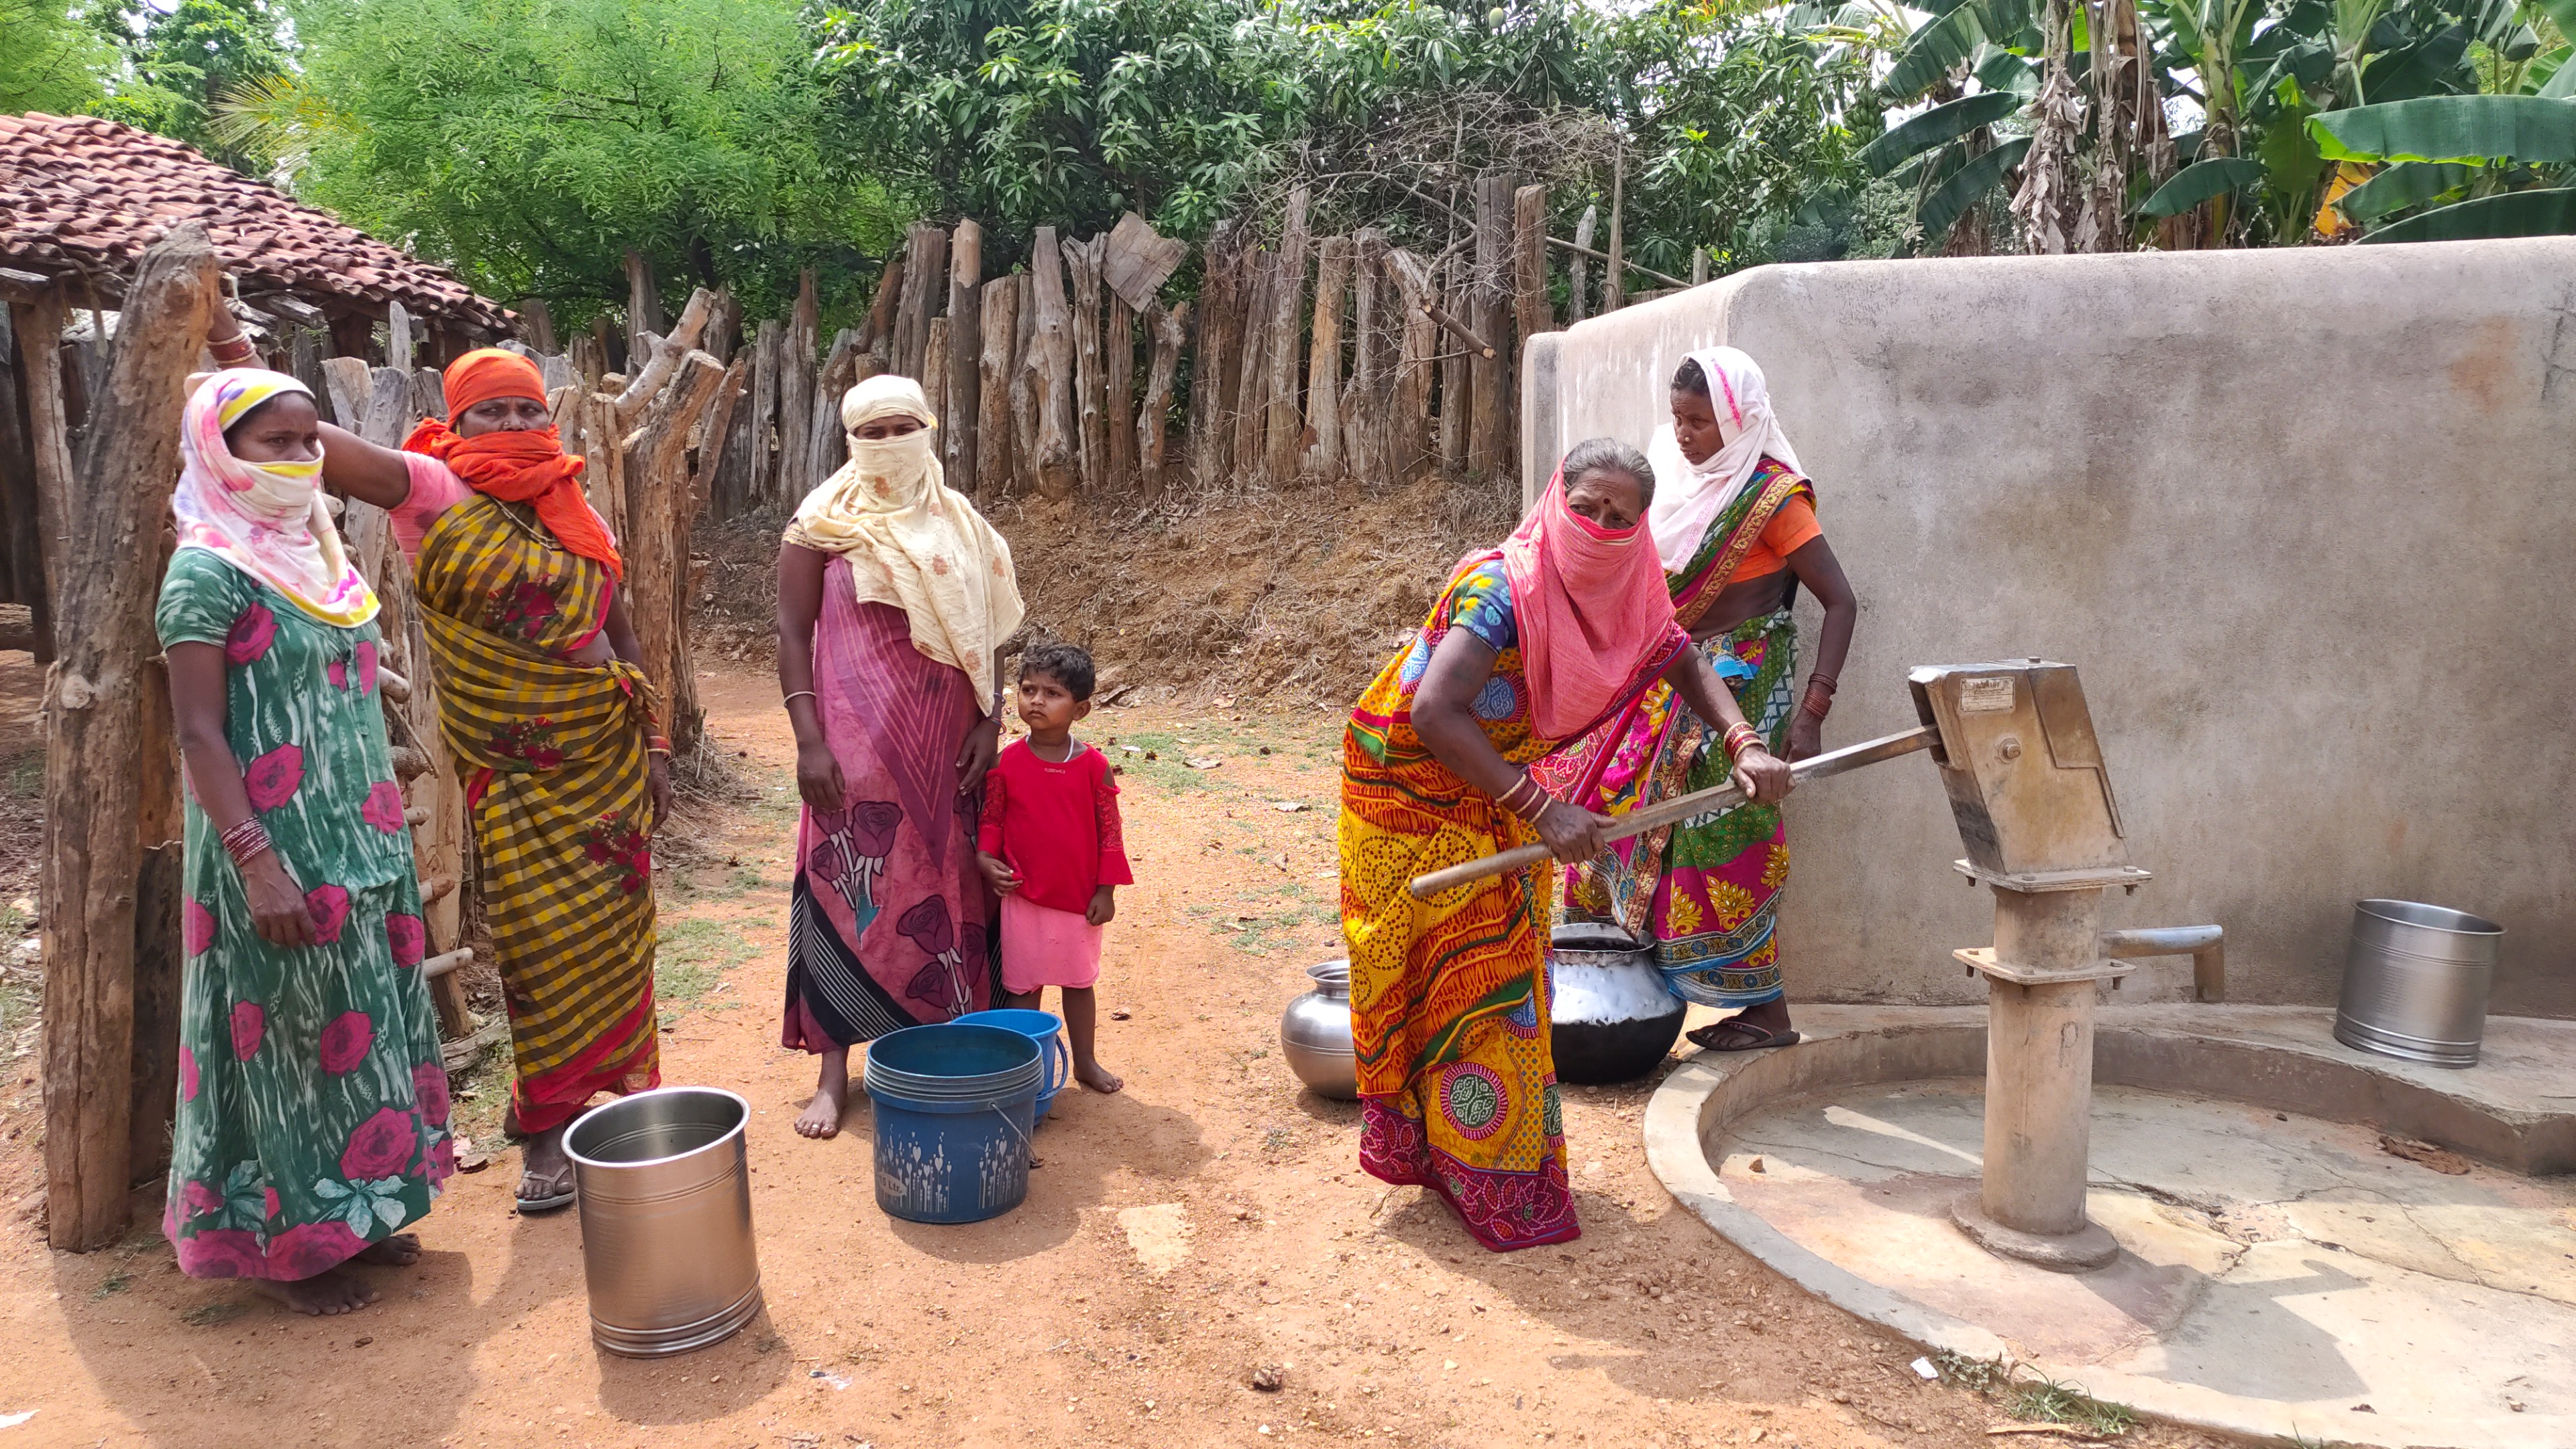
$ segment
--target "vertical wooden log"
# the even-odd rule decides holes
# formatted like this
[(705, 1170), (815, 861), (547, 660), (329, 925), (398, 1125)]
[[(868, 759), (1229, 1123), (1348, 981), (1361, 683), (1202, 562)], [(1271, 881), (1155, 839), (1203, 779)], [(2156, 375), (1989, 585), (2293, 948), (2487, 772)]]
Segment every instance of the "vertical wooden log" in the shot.
[(542, 297), (530, 296), (521, 300), (519, 307), (519, 335), (540, 353), (552, 354), (561, 350), (557, 344), (553, 322), (548, 304)]
[(775, 497), (786, 504), (800, 501), (816, 480), (806, 478), (803, 471), (809, 446), (819, 322), (816, 270), (808, 267), (800, 275), (799, 292), (782, 345), (779, 374), (778, 421), (779, 471)]
[(1385, 274), (1400, 296), (1400, 348), (1388, 413), (1384, 463), (1390, 482), (1407, 484), (1421, 477), (1435, 462), (1430, 413), (1438, 329), (1425, 310), (1433, 295), (1433, 283), (1427, 267), (1407, 251), (1396, 249), (1386, 252)]
[(407, 372), (413, 370), (416, 352), (418, 330), (409, 312), (396, 300), (387, 303), (387, 330), (386, 365)]
[(1606, 271), (1603, 287), (1601, 310), (1605, 314), (1623, 307), (1626, 290), (1623, 223), (1624, 183), (1624, 149), (1614, 156), (1614, 172)]
[(1547, 188), (1541, 184), (1521, 187), (1514, 195), (1513, 285), (1517, 349), (1526, 349), (1529, 338), (1555, 328), (1550, 296), (1546, 249)]
[(1327, 481), (1340, 477), (1346, 461), (1341, 426), (1341, 357), (1343, 296), (1351, 270), (1352, 243), (1346, 236), (1325, 239), (1320, 245), (1312, 320), (1312, 343), (1306, 378), (1306, 446), (1301, 471), (1308, 477)]
[(1246, 250), (1245, 261), (1249, 279), (1238, 323), (1237, 358), (1229, 364), (1229, 375), (1234, 378), (1232, 476), (1247, 481), (1260, 477), (1265, 459), (1266, 429), (1265, 401), (1270, 379), (1268, 361), (1279, 261), (1277, 252), (1255, 247)]
[(713, 311), (700, 344), (702, 350), (729, 366), (740, 346), (743, 305), (727, 285), (715, 289)]
[(946, 267), (947, 233), (935, 225), (922, 221), (909, 227), (905, 277), (893, 372), (924, 382), (923, 373), (929, 322), (938, 311), (947, 289)]
[[(24, 369), (41, 448), (55, 456), (39, 463), (41, 527), (62, 545), (56, 588), (59, 657), (49, 675), (46, 697), (43, 1062), (49, 1239), (56, 1248), (84, 1251), (112, 1244), (125, 1233), (132, 1153), (137, 891), (145, 860), (138, 823), (151, 799), (139, 760), (149, 661), (159, 653), (153, 622), (161, 522), (179, 465), (178, 426), (185, 377), (197, 363), (220, 298), (220, 276), (203, 225), (187, 221), (144, 254), (122, 301), (120, 335), (105, 388), (90, 400), (88, 442), (74, 468), (62, 468), (62, 397), (52, 368)], [(37, 305), (20, 332), (42, 343), (60, 335), (59, 306)]]
[(693, 514), (712, 505), (716, 483), (724, 463), (731, 435), (739, 431), (741, 399), (747, 390), (747, 377), (752, 359), (747, 352), (726, 366), (725, 376), (700, 425), (691, 452), (694, 495), (690, 510)]
[(626, 334), (631, 354), (637, 351), (636, 340), (646, 333), (661, 335), (668, 330), (657, 283), (650, 260), (637, 250), (630, 249), (624, 254), (629, 290)]
[(1309, 249), (1309, 194), (1306, 187), (1293, 188), (1286, 204), (1268, 332), (1269, 372), (1265, 402), (1266, 407), (1264, 473), (1275, 482), (1285, 483), (1298, 473), (1304, 422), (1300, 404), (1301, 324)]
[(1392, 284), (1385, 279), (1386, 243), (1376, 228), (1364, 228), (1353, 237), (1354, 299), (1353, 372), (1340, 409), (1348, 474), (1364, 483), (1382, 486), (1389, 480), (1386, 443), (1395, 360), (1399, 352)]
[(847, 433), (840, 421), (843, 396), (860, 380), (863, 369), (873, 368), (873, 359), (860, 351), (856, 329), (843, 329), (836, 333), (829, 355), (817, 373), (807, 430), (807, 454), (801, 464), (805, 492), (823, 483), (847, 461)]
[[(35, 439), (25, 426), (28, 383), (20, 380), (37, 365), (29, 359), (42, 357), (48, 367), (58, 366), (52, 350), (31, 347), (26, 330), (36, 309), (22, 305), (0, 306), (0, 319), (9, 323), (8, 347), (0, 352), (0, 511), (18, 522), (0, 546), (8, 553), (17, 596), (30, 604), (34, 638), (31, 645), (37, 664), (50, 664), (53, 659), (51, 606), (44, 529), (33, 521), (42, 518)], [(297, 339), (309, 348), (312, 333), (299, 330)]]
[(1009, 379), (1013, 345), (1017, 333), (1019, 292), (1016, 278), (1005, 276), (983, 283), (978, 307), (980, 339), (978, 350), (977, 419), (974, 450), (974, 496), (979, 505), (1000, 497), (1012, 478), (1013, 428)]
[[(929, 322), (924, 352), (924, 371), (944, 383), (950, 368), (951, 339), (953, 335), (953, 317), (933, 317)], [(942, 403), (934, 403), (934, 411), (939, 414), (940, 432), (945, 433), (951, 425), (951, 411)], [(925, 388), (926, 395), (939, 399), (946, 391), (944, 387)], [(946, 474), (943, 461), (943, 482), (954, 487), (953, 480)]]
[(1691, 262), (1691, 285), (1696, 286), (1707, 284), (1710, 276), (1710, 256), (1705, 246), (1694, 246)]
[(1075, 369), (1074, 406), (1079, 444), (1080, 486), (1085, 493), (1104, 491), (1109, 483), (1101, 351), (1101, 278), (1107, 238), (1102, 234), (1087, 242), (1063, 241), (1061, 248), (1072, 284), (1072, 338)]
[(754, 363), (744, 493), (748, 506), (756, 507), (783, 501), (777, 446), (778, 411), (783, 388), (784, 325), (775, 319), (762, 321), (757, 327), (754, 344)]
[(981, 228), (969, 218), (959, 222), (951, 238), (948, 307), (949, 332), (947, 364), (944, 370), (945, 408), (940, 420), (946, 449), (946, 484), (971, 497), (980, 496), (977, 447), (980, 425), (979, 391), (982, 345), (981, 318), (982, 283)]
[(1185, 301), (1167, 309), (1158, 300), (1147, 312), (1145, 322), (1154, 347), (1142, 407), (1137, 419), (1136, 453), (1141, 461), (1137, 494), (1148, 502), (1161, 497), (1168, 486), (1165, 461), (1172, 394), (1177, 374), (1180, 351), (1187, 334), (1190, 304)]
[(1052, 501), (1074, 497), (1080, 473), (1077, 437), (1071, 409), (1075, 366), (1075, 343), (1065, 289), (1062, 247), (1052, 226), (1037, 227), (1032, 249), (1034, 323), (1029, 362), (1037, 433), (1035, 455), (1039, 492)]
[(906, 271), (905, 259), (899, 254), (888, 259), (882, 271), (879, 286), (861, 329), (864, 345), (878, 359), (881, 366), (890, 369), (894, 353), (894, 335), (900, 324), (900, 307)]
[(1038, 390), (1033, 368), (1036, 313), (1034, 272), (1017, 274), (1014, 283), (1016, 317), (1009, 371), (1009, 400), (1012, 417), (1014, 490), (1024, 498), (1038, 494)]
[[(1438, 451), (1441, 468), (1452, 477), (1460, 476), (1469, 463), (1469, 430), (1474, 412), (1474, 394), (1471, 379), (1471, 359), (1463, 340), (1441, 331), (1434, 336), (1440, 351), (1438, 414)], [(1452, 318), (1469, 316), (1471, 283), (1469, 264), (1463, 258), (1453, 257), (1447, 268), (1444, 309)]]
[(689, 440), (722, 384), (726, 370), (705, 353), (692, 351), (681, 361), (670, 383), (649, 403), (623, 451), (629, 527), (620, 540), (626, 567), (624, 590), (647, 678), (661, 704), (664, 729), (678, 754), (696, 748), (704, 718), (696, 703), (694, 673), (686, 643), (685, 621), (690, 607), (688, 564), (694, 493), (686, 456)]
[[(1573, 256), (1568, 268), (1569, 285), (1568, 326), (1583, 321), (1589, 314), (1587, 301), (1589, 258), (1579, 249)], [(1577, 248), (1590, 249), (1593, 245), (1599, 213), (1598, 205), (1588, 205), (1577, 226), (1574, 238)]]
[(1510, 470), (1515, 435), (1512, 378), (1517, 346), (1510, 332), (1512, 321), (1513, 231), (1515, 180), (1508, 172), (1490, 168), (1479, 176), (1476, 189), (1476, 231), (1475, 262), (1469, 294), (1471, 324), (1495, 355), (1470, 357), (1473, 406), (1468, 443), (1468, 465), (1473, 472), (1488, 479), (1504, 477)]
[(1107, 290), (1107, 315), (1102, 346), (1105, 425), (1108, 453), (1109, 486), (1113, 493), (1125, 494), (1135, 490), (1138, 453), (1136, 444), (1134, 390), (1135, 371), (1134, 314), (1126, 299), (1114, 289)]
[(1232, 397), (1225, 378), (1224, 356), (1238, 282), (1236, 224), (1230, 220), (1217, 223), (1203, 250), (1203, 266), (1188, 413), (1188, 435), (1192, 469), (1203, 482), (1223, 476), (1232, 435), (1222, 425)]

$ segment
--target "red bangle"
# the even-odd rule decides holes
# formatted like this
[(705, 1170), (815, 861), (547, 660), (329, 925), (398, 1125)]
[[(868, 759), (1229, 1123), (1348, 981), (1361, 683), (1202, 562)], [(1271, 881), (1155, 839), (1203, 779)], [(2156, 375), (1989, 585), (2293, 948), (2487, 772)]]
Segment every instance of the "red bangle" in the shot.
[(1762, 735), (1748, 723), (1739, 722), (1729, 727), (1724, 736), (1724, 746), (1731, 761), (1747, 749), (1763, 744)]
[(237, 332), (233, 338), (223, 342), (208, 341), (207, 350), (217, 363), (227, 368), (244, 366), (257, 362), (257, 350), (247, 335)]

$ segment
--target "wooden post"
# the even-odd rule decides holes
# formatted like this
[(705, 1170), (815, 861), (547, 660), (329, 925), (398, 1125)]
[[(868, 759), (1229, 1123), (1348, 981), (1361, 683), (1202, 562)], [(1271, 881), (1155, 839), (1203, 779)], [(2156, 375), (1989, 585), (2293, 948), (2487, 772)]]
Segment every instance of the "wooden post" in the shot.
[(1237, 361), (1229, 364), (1229, 377), (1234, 377), (1232, 475), (1247, 480), (1259, 477), (1265, 460), (1266, 424), (1264, 404), (1269, 383), (1268, 361), (1274, 298), (1278, 283), (1278, 253), (1255, 246), (1244, 253), (1248, 280), (1238, 322)]
[(693, 514), (712, 505), (718, 477), (728, 452), (731, 435), (738, 431), (740, 401), (747, 388), (747, 375), (752, 359), (747, 352), (727, 364), (724, 379), (703, 418), (692, 446)]
[(1016, 317), (1009, 369), (1009, 400), (1012, 418), (1013, 452), (1013, 489), (1022, 497), (1036, 496), (1039, 486), (1038, 460), (1039, 404), (1037, 381), (1032, 370), (1034, 365), (1036, 308), (1034, 272), (1015, 274)]
[(550, 310), (546, 301), (542, 297), (530, 296), (521, 300), (518, 310), (520, 315), (519, 333), (538, 353), (551, 354), (559, 351)]
[(1012, 476), (1013, 429), (1009, 380), (1012, 349), (1017, 332), (1019, 291), (1016, 277), (1005, 276), (983, 283), (978, 307), (980, 342), (978, 349), (977, 418), (974, 449), (974, 497), (980, 506), (1002, 495)]
[(783, 383), (784, 325), (775, 319), (762, 321), (756, 329), (749, 433), (744, 480), (744, 497), (752, 507), (783, 500), (775, 433)]
[(778, 407), (779, 472), (775, 497), (791, 505), (801, 500), (817, 480), (806, 479), (803, 472), (808, 449), (813, 404), (819, 313), (816, 271), (809, 267), (800, 274), (799, 292), (782, 345)]
[(1512, 316), (1514, 177), (1499, 169), (1487, 169), (1477, 178), (1475, 261), (1469, 295), (1472, 323), (1494, 354), (1469, 358), (1474, 409), (1468, 439), (1468, 467), (1489, 480), (1509, 473), (1513, 453), (1513, 362), (1518, 352), (1509, 332)]
[(982, 291), (981, 228), (974, 220), (960, 220), (950, 241), (948, 361), (944, 376), (945, 408), (940, 419), (946, 450), (946, 485), (971, 497), (980, 496), (978, 446), (980, 423), (979, 390), (982, 351), (981, 306)]
[(1553, 310), (1549, 296), (1546, 251), (1547, 188), (1542, 185), (1523, 186), (1514, 194), (1514, 307), (1517, 336), (1516, 349), (1525, 350), (1531, 337), (1554, 329)]
[(1071, 413), (1076, 350), (1065, 292), (1062, 246), (1052, 226), (1037, 227), (1031, 257), (1034, 278), (1032, 300), (1034, 322), (1029, 362), (1037, 432), (1035, 454), (1039, 492), (1051, 500), (1067, 500), (1075, 494), (1079, 476), (1075, 425)]
[[(52, 662), (50, 602), (44, 561), (43, 530), (33, 522), (42, 516), (31, 440), (23, 435), (20, 387), (16, 379), (37, 352), (29, 347), (25, 334), (16, 330), (14, 317), (31, 309), (0, 306), (0, 323), (8, 326), (0, 336), (0, 390), (0, 513), (18, 522), (0, 546), (7, 559), (14, 595), (30, 604), (32, 637), (28, 645), (39, 665)], [(312, 333), (299, 329), (296, 336), (300, 350), (310, 351)], [(50, 364), (54, 359), (51, 350), (41, 353)]]
[(1167, 486), (1165, 460), (1171, 400), (1181, 348), (1187, 334), (1190, 303), (1185, 301), (1167, 309), (1158, 300), (1146, 314), (1147, 330), (1154, 347), (1142, 408), (1137, 419), (1136, 450), (1141, 464), (1137, 494), (1148, 501), (1161, 498)]
[(700, 346), (717, 360), (730, 366), (741, 343), (740, 329), (743, 317), (743, 305), (728, 286), (720, 286), (714, 290), (714, 308)]
[(1301, 470), (1309, 477), (1329, 481), (1342, 475), (1345, 458), (1340, 411), (1342, 382), (1341, 353), (1343, 294), (1350, 278), (1352, 245), (1348, 237), (1326, 238), (1320, 245), (1312, 324), (1312, 346), (1307, 370), (1306, 431), (1309, 440)]
[(1691, 263), (1691, 284), (1695, 286), (1704, 285), (1710, 278), (1710, 256), (1705, 246), (1694, 246)]
[(696, 703), (694, 674), (686, 644), (685, 621), (689, 607), (688, 563), (694, 492), (686, 455), (691, 435), (722, 384), (726, 370), (705, 352), (692, 351), (681, 361), (668, 386), (647, 405), (640, 423), (623, 446), (629, 528), (620, 538), (626, 569), (624, 587), (647, 678), (662, 705), (664, 726), (677, 754), (695, 749), (704, 722)]
[(847, 434), (839, 419), (843, 397), (860, 379), (863, 366), (872, 366), (872, 361), (860, 351), (856, 329), (843, 329), (837, 332), (825, 363), (816, 375), (807, 432), (807, 453), (800, 464), (804, 481), (798, 499), (829, 478), (847, 459)]
[(1232, 325), (1239, 280), (1236, 222), (1218, 222), (1205, 246), (1188, 422), (1191, 465), (1202, 482), (1211, 482), (1225, 474), (1231, 451), (1231, 433), (1224, 420), (1229, 416), (1232, 394), (1226, 376), (1227, 335)]
[(1403, 249), (1390, 249), (1385, 255), (1385, 273), (1402, 298), (1400, 351), (1388, 413), (1383, 461), (1390, 482), (1411, 483), (1433, 464), (1430, 406), (1438, 333), (1426, 310), (1434, 288), (1427, 266)]
[(1109, 483), (1101, 351), (1101, 272), (1106, 240), (1105, 234), (1085, 242), (1066, 240), (1060, 245), (1072, 283), (1072, 335), (1075, 370), (1074, 408), (1078, 429), (1081, 489), (1086, 492), (1103, 491)]
[(412, 317), (399, 301), (389, 301), (387, 305), (387, 330), (386, 365), (408, 373), (413, 370), (416, 351), (416, 328)]
[(1583, 321), (1589, 315), (1587, 302), (1588, 258), (1585, 253), (1591, 249), (1598, 219), (1599, 209), (1597, 205), (1587, 205), (1577, 227), (1574, 240), (1577, 248), (1569, 262), (1569, 291), (1568, 326)]
[(946, 232), (928, 222), (917, 222), (908, 227), (906, 265), (891, 372), (921, 381), (929, 321), (936, 312), (945, 289)]
[(890, 368), (894, 353), (894, 335), (900, 320), (899, 310), (906, 268), (904, 257), (898, 255), (888, 259), (881, 273), (880, 284), (861, 329), (865, 345), (884, 367)]
[(716, 293), (704, 288), (695, 289), (681, 316), (667, 335), (652, 338), (647, 352), (640, 356), (629, 354), (633, 366), (629, 380), (618, 396), (619, 416), (623, 424), (632, 424), (648, 401), (659, 394), (676, 369), (682, 356), (697, 348), (716, 315)]
[(1136, 487), (1138, 458), (1134, 393), (1135, 370), (1134, 313), (1125, 297), (1112, 288), (1106, 293), (1107, 316), (1102, 347), (1102, 361), (1105, 389), (1104, 403), (1110, 489), (1115, 493), (1129, 493)]
[[(1470, 352), (1454, 338), (1438, 339), (1441, 346), (1438, 411), (1438, 451), (1441, 468), (1454, 478), (1468, 466), (1469, 434), (1474, 408)], [(1447, 266), (1445, 311), (1455, 318), (1469, 307), (1468, 263), (1454, 255)]]
[(1276, 483), (1285, 483), (1298, 473), (1304, 424), (1300, 404), (1300, 326), (1309, 248), (1307, 187), (1293, 188), (1286, 204), (1268, 332), (1269, 376), (1266, 388), (1266, 441), (1263, 472)]
[(661, 335), (667, 330), (657, 282), (650, 261), (639, 251), (630, 248), (624, 255), (629, 288), (626, 333), (631, 354), (641, 336), (647, 333)]
[(1379, 487), (1387, 482), (1386, 436), (1396, 351), (1393, 324), (1396, 312), (1385, 273), (1385, 240), (1376, 228), (1363, 228), (1353, 236), (1353, 369), (1340, 409), (1347, 472), (1351, 477)]
[(1607, 260), (1601, 308), (1604, 314), (1623, 307), (1626, 289), (1623, 226), (1624, 174), (1624, 149), (1614, 154), (1614, 173)]
[[(946, 388), (936, 383), (944, 383), (950, 368), (951, 338), (953, 334), (953, 318), (942, 316), (930, 319), (924, 351), (924, 371), (935, 383), (925, 385), (925, 395), (934, 399), (940, 399)], [(933, 409), (940, 416), (940, 431), (946, 432), (952, 413), (940, 402), (934, 402)], [(943, 483), (954, 486), (945, 473), (943, 463)], [(846, 461), (846, 441), (843, 446)]]
[[(59, 654), (46, 690), (43, 1061), (49, 1240), (56, 1248), (87, 1251), (124, 1236), (132, 1155), (137, 886), (145, 862), (138, 824), (148, 802), (147, 770), (139, 767), (150, 660), (160, 652), (154, 632), (160, 533), (171, 480), (179, 472), (179, 410), (220, 299), (220, 278), (204, 227), (184, 222), (144, 254), (124, 297), (107, 386), (90, 400), (87, 437), (76, 471), (63, 469), (61, 387), (48, 366), (24, 369), (39, 434), (42, 527), (63, 545), (56, 586)], [(37, 304), (19, 328), (44, 355), (60, 332), (60, 305)]]

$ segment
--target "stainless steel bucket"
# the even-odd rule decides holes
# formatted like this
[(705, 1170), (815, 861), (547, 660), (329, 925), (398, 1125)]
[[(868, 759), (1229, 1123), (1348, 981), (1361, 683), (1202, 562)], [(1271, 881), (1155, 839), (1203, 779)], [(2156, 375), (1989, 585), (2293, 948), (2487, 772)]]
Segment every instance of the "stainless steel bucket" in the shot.
[(2394, 900), (2363, 900), (2356, 907), (2334, 1036), (2355, 1049), (2451, 1068), (2466, 1068), (2478, 1061), (2488, 998), (2503, 928), (2480, 917), (2432, 905)]
[(565, 1145), (575, 1168), (593, 1337), (600, 1347), (626, 1357), (653, 1357), (682, 1353), (721, 1341), (747, 1323), (762, 1307), (750, 1202), (745, 1144), (748, 1104), (734, 1092), (702, 1087), (672, 1087), (631, 1095), (589, 1111), (572, 1124)]

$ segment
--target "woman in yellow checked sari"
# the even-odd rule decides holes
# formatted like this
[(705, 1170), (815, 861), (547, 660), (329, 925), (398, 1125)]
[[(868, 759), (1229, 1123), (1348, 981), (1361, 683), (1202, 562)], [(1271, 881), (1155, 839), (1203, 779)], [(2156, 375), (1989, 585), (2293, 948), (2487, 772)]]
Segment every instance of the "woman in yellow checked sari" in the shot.
[(397, 453), (326, 426), (325, 476), (338, 490), (390, 509), (396, 536), (413, 555), (440, 708), (442, 737), (464, 771), (489, 921), (499, 955), (518, 1069), (511, 1101), (512, 1130), (528, 1138), (517, 1202), (523, 1213), (553, 1210), (574, 1200), (562, 1132), (598, 1092), (632, 1092), (659, 1084), (657, 1026), (652, 990), (655, 931), (649, 839), (668, 807), (667, 745), (657, 735), (635, 640), (617, 589), (623, 566), (611, 537), (578, 488), (582, 460), (564, 455), (533, 363), (503, 350), (469, 352), (445, 371), (449, 423), (423, 421)]
[(1652, 540), (1638, 524), (1652, 498), (1652, 468), (1633, 447), (1597, 438), (1570, 451), (1547, 493), (1502, 547), (1462, 559), (1408, 649), (1389, 662), (1355, 708), (1346, 734), (1340, 840), (1342, 920), (1351, 958), (1354, 1039), (1364, 1116), (1360, 1164), (1376, 1178), (1439, 1192), (1479, 1243), (1498, 1251), (1564, 1241), (1578, 1236), (1549, 1045), (1544, 953), (1551, 908), (1550, 871), (1535, 867), (1414, 900), (1406, 888), (1414, 876), (1538, 841), (1568, 864), (1597, 854), (1602, 818), (1552, 799), (1525, 768), (1608, 719), (1661, 678), (1726, 726), (1738, 781), (1759, 801), (1786, 795), (1788, 767), (1763, 750), (1728, 693), (1677, 626)]

